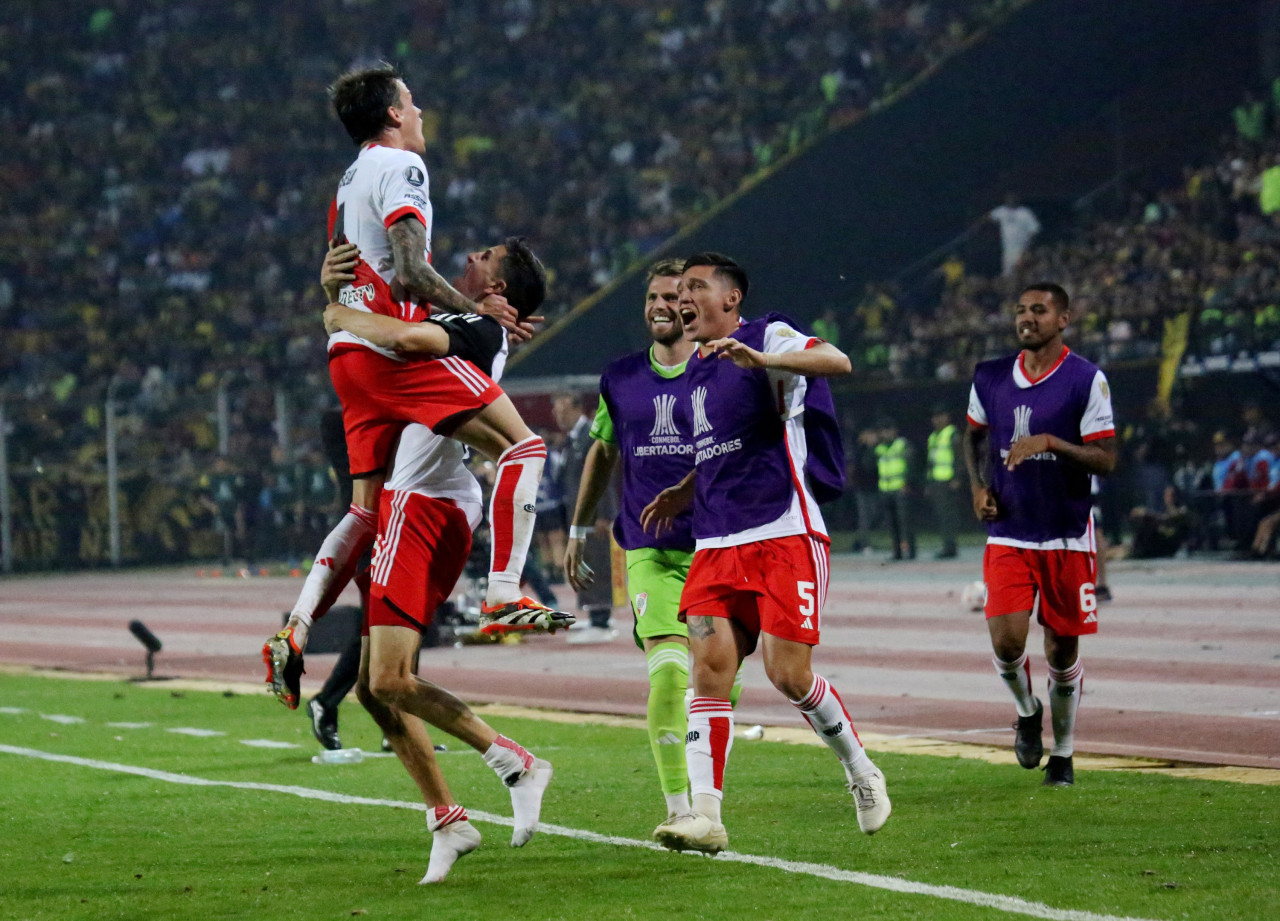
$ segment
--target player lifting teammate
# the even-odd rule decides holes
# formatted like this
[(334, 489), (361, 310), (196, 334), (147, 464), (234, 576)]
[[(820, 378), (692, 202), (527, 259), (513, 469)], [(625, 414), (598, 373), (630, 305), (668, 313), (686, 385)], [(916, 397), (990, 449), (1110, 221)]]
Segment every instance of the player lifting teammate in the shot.
[(1073, 736), (1084, 671), (1078, 656), (1079, 636), (1097, 632), (1095, 540), (1091, 520), (1090, 474), (1109, 474), (1116, 464), (1115, 431), (1108, 383), (1102, 371), (1064, 346), (1063, 333), (1071, 320), (1068, 293), (1055, 283), (1038, 283), (1023, 289), (1014, 308), (1016, 336), (1023, 349), (1015, 355), (980, 363), (975, 370), (969, 402), (965, 456), (977, 518), (986, 523), (989, 536), (984, 557), (985, 611), (997, 672), (1012, 692), (1017, 710), (1015, 753), (1023, 768), (1037, 768), (1043, 754), (1041, 702), (1032, 692), (1026, 642), (1033, 610), (1043, 627), (1054, 745), (1045, 768), (1045, 785), (1066, 786), (1073, 784)]
[[(329, 337), (330, 374), (342, 406), (354, 486), (352, 508), (324, 542), (285, 629), (268, 641), (263, 652), (273, 690), (289, 707), (297, 707), (297, 678), (311, 620), (325, 612), (375, 536), (378, 498), (393, 442), (405, 424), (414, 422), (463, 441), (498, 462), (497, 479), (489, 511), (493, 542), (489, 580), (482, 612), (482, 629), (490, 633), (568, 626), (574, 619), (521, 595), (519, 583), (532, 534), (536, 490), (546, 456), (545, 444), (522, 421), (514, 406), (485, 372), (457, 355), (434, 361), (406, 357), (344, 329)], [(522, 275), (499, 278), (477, 303), (444, 281), (430, 265), (431, 213), (420, 111), (394, 68), (382, 66), (345, 74), (331, 89), (334, 108), (361, 152), (342, 178), (330, 217), (330, 240), (351, 242), (358, 253), (350, 281), (330, 297), (361, 313), (411, 321), (426, 320), (428, 305), (488, 323), (471, 312), (480, 309), (523, 337), (530, 333), (529, 317), (545, 293), (545, 273), (534, 258)], [(530, 254), (527, 249), (505, 251), (503, 261), (518, 262)]]
[(829, 540), (806, 470), (805, 398), (810, 378), (849, 374), (850, 360), (835, 347), (770, 317), (742, 323), (739, 308), (749, 289), (745, 271), (725, 255), (706, 253), (688, 258), (682, 278), (679, 310), (686, 336), (700, 346), (688, 360), (677, 424), (691, 427), (696, 469), (679, 485), (662, 491), (641, 516), (646, 528), (663, 534), (669, 521), (692, 504), (696, 550), (679, 606), (688, 626), (695, 696), (690, 706), (686, 753), (693, 797), (692, 812), (659, 826), (654, 835), (668, 847), (716, 852), (728, 845), (721, 814), (724, 774), (733, 739), (733, 713), (728, 697), (741, 660), (760, 642), (768, 679), (791, 701), (842, 763), (863, 833), (875, 833), (892, 811), (883, 776), (866, 754), (840, 697), (825, 679), (811, 672), (812, 649), (820, 640), (820, 617), (828, 585)]

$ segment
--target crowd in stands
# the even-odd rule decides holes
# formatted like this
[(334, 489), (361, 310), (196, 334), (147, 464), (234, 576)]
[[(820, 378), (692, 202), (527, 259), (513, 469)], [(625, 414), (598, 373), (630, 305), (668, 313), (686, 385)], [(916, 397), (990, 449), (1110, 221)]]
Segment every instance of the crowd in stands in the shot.
[(1106, 219), (1078, 221), (1060, 241), (1031, 247), (1009, 264), (1007, 240), (1004, 274), (967, 271), (960, 249), (948, 256), (932, 275), (915, 284), (878, 283), (868, 287), (861, 301), (845, 311), (839, 335), (855, 346), (853, 358), (862, 375), (894, 379), (967, 379), (975, 362), (1008, 350), (1011, 340), (1007, 308), (1023, 285), (1042, 279), (1069, 279), (1075, 322), (1067, 337), (1072, 346), (1100, 364), (1159, 357), (1167, 319), (1188, 316), (1188, 355), (1196, 358), (1280, 352), (1280, 80), (1268, 100), (1250, 96), (1233, 115), (1237, 129), (1206, 164), (1186, 168), (1178, 183), (1152, 192), (1133, 192), (1122, 214)]
[[(346, 67), (386, 59), (401, 65), (423, 112), (435, 215), (435, 264), (449, 276), (466, 253), (510, 232), (528, 234), (551, 272), (551, 316), (588, 296), (653, 247), (806, 142), (878, 105), (1013, 5), (1017, 0), (669, 0), (486, 0), (470, 4), (331, 0), (295, 7), (254, 0), (229, 5), (138, 0), (111, 4), (69, 0), (54, 11), (33, 0), (11, 0), (0, 11), (0, 110), (9, 129), (0, 175), (0, 387), (12, 470), (26, 478), (74, 468), (92, 495), (104, 472), (104, 406), (112, 395), (121, 462), (174, 493), (208, 478), (218, 455), (241, 481), (246, 508), (275, 508), (264, 520), (298, 519), (281, 490), (303, 489), (319, 451), (318, 413), (331, 404), (315, 284), (325, 214), (337, 177), (355, 153), (330, 110), (325, 88)], [(817, 320), (822, 335), (847, 347), (861, 376), (965, 380), (974, 361), (1010, 348), (1006, 303), (1020, 283), (1043, 276), (1070, 278), (1078, 314), (1071, 345), (1102, 362), (1157, 356), (1167, 317), (1193, 315), (1192, 352), (1280, 349), (1280, 147), (1274, 95), (1247, 99), (1234, 115), (1237, 133), (1214, 160), (1188, 171), (1181, 184), (1135, 200), (1124, 217), (1082, 224), (1062, 242), (1031, 247), (1005, 275), (975, 273), (953, 256), (915, 290), (877, 282), (857, 305), (836, 305)], [(153, 498), (175, 534), (192, 515), (216, 515), (216, 500), (176, 510)], [(283, 405), (293, 428), (287, 440), (278, 425)]]
[[(435, 215), (436, 264), (448, 277), (468, 252), (514, 232), (528, 235), (552, 272), (551, 316), (589, 295), (637, 257), (829, 125), (855, 117), (933, 64), (1010, 3), (937, 0), (675, 0), (662, 4), (592, 0), (391, 3), (387, 0), (324, 0), (299, 7), (252, 0), (233, 4), (146, 0), (108, 4), (70, 0), (53, 10), (33, 0), (12, 0), (0, 10), (0, 105), (8, 131), (0, 181), (0, 332), (10, 345), (0, 356), (0, 392), (8, 393), (25, 461), (83, 447), (86, 460), (101, 460), (101, 405), (113, 378), (157, 448), (205, 458), (212, 446), (207, 419), (214, 390), (233, 378), (250, 405), (255, 391), (287, 381), (298, 404), (328, 398), (314, 284), (328, 201), (354, 151), (330, 110), (325, 89), (344, 68), (385, 58), (401, 66), (423, 112)], [(158, 432), (156, 414), (172, 418), (175, 404), (201, 406)], [(251, 435), (247, 454), (263, 462), (273, 441)]]

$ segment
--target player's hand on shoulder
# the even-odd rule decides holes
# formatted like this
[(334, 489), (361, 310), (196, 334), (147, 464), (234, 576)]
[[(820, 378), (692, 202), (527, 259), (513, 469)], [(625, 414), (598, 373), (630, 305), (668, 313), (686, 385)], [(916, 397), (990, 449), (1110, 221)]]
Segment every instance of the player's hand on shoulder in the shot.
[(731, 337), (709, 341), (706, 347), (719, 358), (731, 360), (736, 366), (744, 369), (757, 368), (762, 368), (766, 366), (766, 359), (765, 354), (754, 349), (737, 339)]
[(477, 303), (475, 311), (479, 315), (489, 317), (497, 321), (509, 334), (515, 341), (525, 341), (533, 334), (522, 329), (520, 320), (516, 311), (502, 295), (494, 293), (490, 293), (481, 301)]
[(343, 286), (355, 280), (354, 270), (359, 258), (359, 249), (355, 244), (347, 243), (336, 244), (331, 243), (322, 265), (320, 281), (330, 301), (336, 300), (338, 291)]

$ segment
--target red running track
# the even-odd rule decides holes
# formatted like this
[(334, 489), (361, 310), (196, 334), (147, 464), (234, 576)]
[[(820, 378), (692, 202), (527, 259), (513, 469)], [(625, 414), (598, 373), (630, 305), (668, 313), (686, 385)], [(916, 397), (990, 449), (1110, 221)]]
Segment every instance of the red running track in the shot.
[[(1078, 752), (1139, 756), (1188, 762), (1280, 768), (1280, 568), (1270, 564), (1185, 561), (1112, 564), (1111, 583), (1117, 600), (1101, 609), (1101, 633), (1081, 641), (1086, 680), (1076, 739)], [(814, 668), (836, 685), (861, 731), (1010, 745), (1013, 708), (993, 671), (982, 617), (960, 609), (960, 588), (978, 576), (977, 555), (959, 561), (897, 563), (837, 555)], [(286, 578), (197, 578), (195, 568), (169, 571), (10, 577), (0, 580), (0, 663), (135, 675), (143, 674), (143, 650), (125, 628), (139, 618), (165, 643), (156, 663), (158, 674), (241, 682), (262, 681), (261, 646), (293, 601), (301, 582)], [(518, 645), (424, 649), (420, 673), (469, 700), (642, 716), (647, 686), (645, 660), (630, 639), (631, 614), (616, 612), (617, 639), (604, 645), (568, 645), (563, 637), (535, 636)], [(769, 686), (757, 656), (749, 660), (738, 719), (742, 722), (801, 726), (798, 713)], [(334, 656), (309, 656), (304, 692), (314, 692), (333, 664)], [(1040, 690), (1045, 677), (1043, 657), (1033, 650), (1033, 679)]]

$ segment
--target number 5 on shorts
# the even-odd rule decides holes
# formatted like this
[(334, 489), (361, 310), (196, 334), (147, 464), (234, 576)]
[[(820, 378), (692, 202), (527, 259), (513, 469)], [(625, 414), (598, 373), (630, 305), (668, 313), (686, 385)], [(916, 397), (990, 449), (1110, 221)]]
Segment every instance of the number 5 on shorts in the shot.
[(801, 615), (805, 617), (810, 617), (814, 614), (815, 604), (814, 594), (815, 584), (814, 582), (797, 581), (797, 589), (801, 602), (799, 610)]

